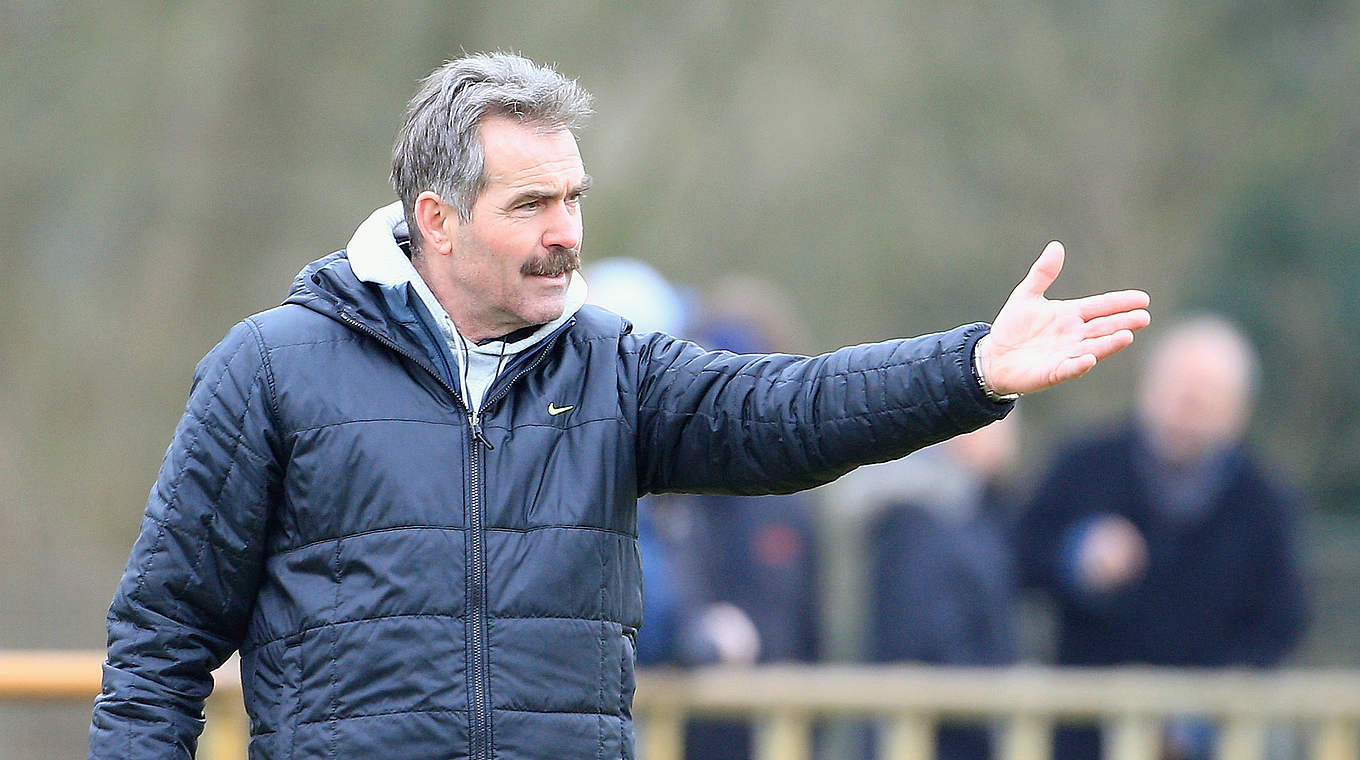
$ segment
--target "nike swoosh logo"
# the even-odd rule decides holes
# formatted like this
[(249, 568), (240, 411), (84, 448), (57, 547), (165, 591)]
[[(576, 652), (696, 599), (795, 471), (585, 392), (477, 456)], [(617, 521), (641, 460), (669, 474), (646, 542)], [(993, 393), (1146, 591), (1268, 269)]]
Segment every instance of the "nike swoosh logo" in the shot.
[(574, 405), (570, 405), (562, 407), (558, 407), (550, 402), (547, 409), (549, 416), (556, 416), (574, 409)]

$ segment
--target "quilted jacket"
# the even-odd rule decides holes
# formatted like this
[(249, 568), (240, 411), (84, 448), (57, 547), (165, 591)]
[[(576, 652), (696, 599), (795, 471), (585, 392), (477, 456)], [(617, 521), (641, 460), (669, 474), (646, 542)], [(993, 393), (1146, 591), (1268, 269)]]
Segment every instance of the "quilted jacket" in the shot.
[(657, 491), (790, 492), (822, 484), (865, 462), (889, 459), (1004, 416), (1010, 405), (990, 402), (978, 389), (970, 354), (986, 326), (850, 348), (813, 358), (712, 352), (663, 334), (634, 335), (624, 319), (590, 305), (508, 366), (486, 395), (477, 430), (459, 396), (449, 357), (412, 301), (403, 309), (354, 276), (343, 251), (305, 267), (284, 305), (243, 320), (198, 365), (185, 414), (175, 432), (108, 618), (109, 651), (91, 730), (91, 759), (188, 758), (194, 751), (213, 669), (238, 649), (254, 760), (329, 758), (555, 760), (634, 757), (631, 721), (635, 634), (643, 619), (636, 505), (638, 495)]

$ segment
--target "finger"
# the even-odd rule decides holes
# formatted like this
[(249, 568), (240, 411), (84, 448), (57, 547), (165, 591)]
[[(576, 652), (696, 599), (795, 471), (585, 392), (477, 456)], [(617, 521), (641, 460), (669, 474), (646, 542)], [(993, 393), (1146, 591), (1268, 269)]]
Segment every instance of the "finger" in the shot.
[(1098, 359), (1093, 354), (1085, 354), (1080, 356), (1065, 359), (1058, 364), (1054, 371), (1054, 384), (1065, 382), (1079, 377), (1090, 371), (1097, 363)]
[(1016, 288), (1016, 292), (1034, 296), (1042, 296), (1056, 279), (1061, 271), (1065, 257), (1065, 251), (1061, 242), (1055, 240), (1047, 244), (1028, 272), (1026, 276)]
[(1117, 313), (1146, 308), (1150, 302), (1150, 298), (1146, 292), (1139, 290), (1123, 290), (1094, 295), (1068, 301), (1078, 307), (1079, 312), (1084, 320), (1088, 320)]
[(1149, 325), (1151, 317), (1148, 311), (1141, 309), (1135, 310), (1089, 320), (1085, 325), (1085, 338), (1094, 338), (1112, 334), (1120, 330), (1138, 331)]
[(1120, 330), (1108, 335), (1086, 339), (1081, 342), (1080, 349), (1088, 355), (1092, 355), (1098, 360), (1104, 360), (1132, 344), (1134, 337), (1131, 330)]

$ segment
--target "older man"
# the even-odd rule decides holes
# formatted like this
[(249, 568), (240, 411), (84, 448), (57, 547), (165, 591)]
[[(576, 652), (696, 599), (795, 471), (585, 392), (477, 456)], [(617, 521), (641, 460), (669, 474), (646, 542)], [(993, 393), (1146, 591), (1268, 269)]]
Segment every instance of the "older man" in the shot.
[[(1142, 376), (1136, 419), (1118, 429), (1072, 445), (1057, 458), (1034, 499), (1020, 533), (1031, 580), (1053, 591), (1059, 608), (1058, 663), (1069, 665), (1142, 664), (1187, 667), (1268, 666), (1278, 663), (1298, 641), (1307, 619), (1296, 535), (1298, 515), (1295, 496), (1247, 448), (1242, 440), (1250, 415), (1256, 372), (1255, 352), (1241, 332), (1222, 318), (1204, 315), (1172, 327), (1159, 341)], [(1175, 757), (1209, 757), (1210, 735), (1205, 727), (1183, 721), (1168, 737)], [(1060, 755), (1075, 759), (1099, 757), (1095, 733), (1072, 732), (1059, 737)]]
[(631, 758), (634, 637), (642, 618), (636, 499), (658, 491), (789, 492), (824, 483), (865, 462), (888, 459), (1005, 416), (1012, 398), (1077, 376), (1128, 344), (1148, 319), (1145, 294), (1130, 290), (1061, 303), (1042, 297), (1062, 266), (1062, 246), (1051, 243), (993, 321), (913, 339), (849, 348), (814, 358), (710, 352), (663, 334), (633, 334), (625, 319), (584, 304), (585, 284), (576, 273), (583, 230), (581, 201), (590, 184), (572, 133), (589, 111), (589, 96), (573, 82), (520, 57), (493, 53), (454, 60), (427, 77), (410, 104), (394, 150), (392, 178), (400, 202), (373, 213), (343, 250), (304, 267), (283, 305), (240, 322), (199, 365), (184, 417), (170, 446), (109, 617), (109, 655), (92, 725), (91, 758), (172, 758), (192, 754), (213, 667), (239, 649), (253, 758)]

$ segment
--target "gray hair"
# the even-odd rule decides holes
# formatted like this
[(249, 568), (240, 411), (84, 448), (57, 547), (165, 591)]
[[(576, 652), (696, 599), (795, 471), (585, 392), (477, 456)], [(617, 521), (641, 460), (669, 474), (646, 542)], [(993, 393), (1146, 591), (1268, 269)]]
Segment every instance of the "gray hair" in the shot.
[(456, 209), (463, 222), (471, 219), (473, 205), (485, 186), (485, 153), (480, 137), (480, 123), (488, 116), (505, 116), (549, 130), (576, 130), (592, 112), (590, 93), (549, 66), (542, 66), (520, 56), (504, 52), (475, 53), (445, 63), (423, 79), (414, 97), (410, 100), (394, 144), (391, 177), (393, 187), (402, 202), (414, 252), (420, 250), (420, 233), (414, 217), (415, 199), (426, 189), (438, 194)]

